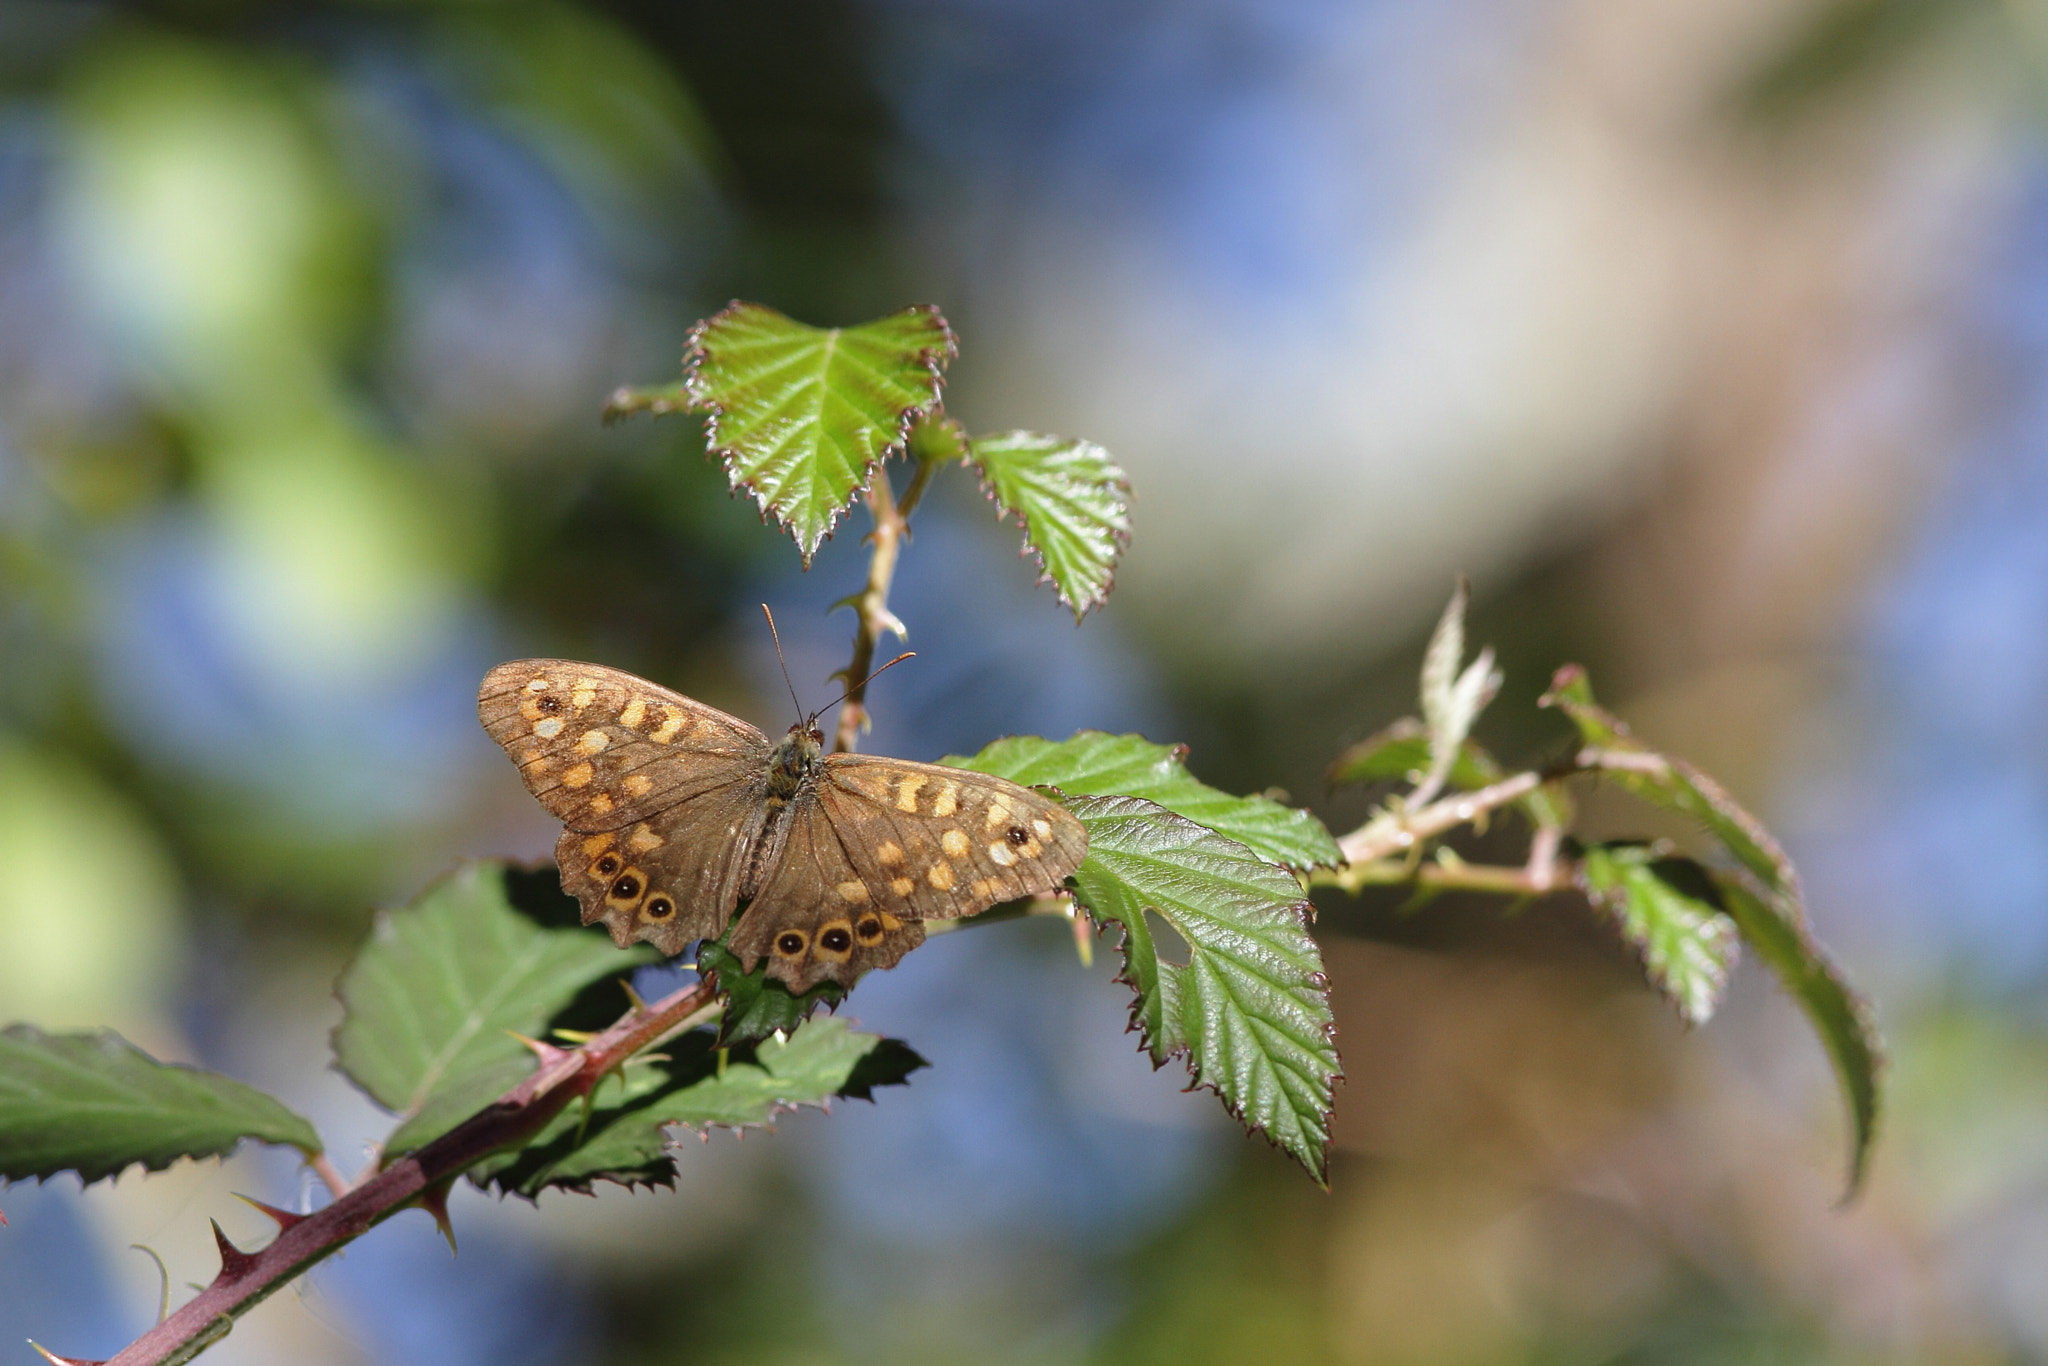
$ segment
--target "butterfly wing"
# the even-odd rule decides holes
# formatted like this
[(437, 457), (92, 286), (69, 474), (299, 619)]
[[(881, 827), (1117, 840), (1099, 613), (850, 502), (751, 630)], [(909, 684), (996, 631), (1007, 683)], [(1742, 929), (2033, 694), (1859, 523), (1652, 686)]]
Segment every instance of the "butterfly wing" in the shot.
[(906, 919), (942, 919), (974, 915), (1002, 901), (1056, 892), (1087, 854), (1086, 828), (1054, 798), (1001, 778), (972, 771), (873, 756), (837, 755), (826, 757), (816, 783), (819, 801), (841, 838), (858, 875), (884, 905), (895, 906)]
[(784, 840), (760, 890), (748, 904), (728, 943), (750, 972), (766, 957), (769, 974), (799, 995), (827, 978), (849, 987), (867, 970), (892, 966), (925, 939), (923, 926), (900, 901), (875, 891), (856, 870), (843, 832), (838, 831), (816, 788), (805, 788), (790, 804)]
[(585, 924), (602, 920), (621, 946), (643, 939), (672, 955), (697, 938), (718, 936), (729, 921), (766, 816), (762, 799), (769, 745), (762, 733), (744, 721), (622, 671), (573, 661), (539, 659), (504, 663), (488, 673), (479, 692), (479, 715), (488, 733), (512, 756), (529, 791), (567, 827), (556, 849), (564, 889), (580, 901)]

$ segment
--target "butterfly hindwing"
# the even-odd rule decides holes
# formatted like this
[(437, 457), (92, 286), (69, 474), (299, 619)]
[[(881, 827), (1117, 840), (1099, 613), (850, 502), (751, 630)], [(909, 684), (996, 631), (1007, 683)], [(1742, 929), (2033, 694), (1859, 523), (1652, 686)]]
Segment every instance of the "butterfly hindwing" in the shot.
[(746, 781), (759, 774), (770, 748), (765, 735), (744, 721), (622, 671), (574, 661), (537, 659), (503, 663), (490, 671), (479, 690), (478, 714), (490, 736), (514, 759), (528, 790), (571, 829), (592, 832), (621, 829), (702, 795)]
[(1004, 779), (967, 770), (873, 756), (833, 755), (826, 759), (816, 780), (818, 794), (863, 881), (905, 908), (910, 919), (943, 919), (974, 915), (1002, 901), (1057, 892), (1087, 852), (1086, 828), (1055, 799)]

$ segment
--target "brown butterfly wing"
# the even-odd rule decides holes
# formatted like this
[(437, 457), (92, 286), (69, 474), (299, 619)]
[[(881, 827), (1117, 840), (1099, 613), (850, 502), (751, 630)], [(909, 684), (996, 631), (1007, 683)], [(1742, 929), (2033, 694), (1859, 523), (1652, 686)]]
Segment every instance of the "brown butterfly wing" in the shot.
[(479, 692), (479, 715), (491, 736), (512, 756), (529, 790), (567, 827), (555, 850), (564, 889), (580, 901), (585, 924), (602, 920), (621, 947), (641, 939), (672, 955), (695, 939), (721, 935), (739, 899), (750, 856), (765, 824), (765, 768), (769, 745), (762, 733), (744, 721), (619, 670), (574, 661), (526, 660), (500, 665), (487, 675)]
[(878, 892), (855, 871), (845, 832), (838, 831), (815, 785), (804, 788), (791, 802), (784, 841), (728, 943), (750, 972), (766, 957), (769, 974), (799, 995), (826, 978), (850, 987), (867, 970), (890, 967), (924, 940), (924, 927), (885, 886)]

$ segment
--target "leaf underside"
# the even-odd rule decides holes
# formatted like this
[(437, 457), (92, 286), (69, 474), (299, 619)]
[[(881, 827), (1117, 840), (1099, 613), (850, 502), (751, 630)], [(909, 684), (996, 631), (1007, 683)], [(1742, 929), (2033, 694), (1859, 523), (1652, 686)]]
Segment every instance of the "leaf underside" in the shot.
[(86, 1185), (116, 1175), (134, 1163), (156, 1172), (182, 1157), (225, 1156), (244, 1138), (293, 1147), (310, 1156), (323, 1150), (312, 1124), (265, 1093), (218, 1074), (157, 1061), (110, 1031), (50, 1033), (19, 1023), (0, 1030), (0, 1179), (23, 1180), (74, 1171)]
[(737, 1129), (770, 1124), (777, 1113), (806, 1105), (825, 1107), (836, 1095), (867, 1099), (873, 1086), (903, 1083), (924, 1061), (901, 1043), (853, 1031), (842, 1020), (826, 1019), (809, 1023), (784, 1040), (772, 1038), (730, 1050), (722, 1068), (714, 1032), (701, 1029), (665, 1043), (657, 1053), (640, 1056), (600, 1084), (588, 1112), (572, 1105), (520, 1151), (493, 1156), (469, 1171), (475, 1185), (532, 1198), (549, 1187), (588, 1192), (600, 1180), (622, 1185), (673, 1186), (675, 1169), (664, 1127), (678, 1125), (701, 1131), (715, 1125)]
[(1105, 601), (1113, 584), (1115, 566), (1130, 537), (1130, 487), (1125, 473), (1095, 443), (1020, 431), (974, 438), (966, 459), (979, 470), (984, 488), (1002, 513), (1014, 514), (1023, 525), (1025, 551), (1036, 556), (1041, 570), (1040, 582), (1052, 581), (1059, 598), (1079, 618)]
[(1625, 939), (1640, 953), (1648, 977), (1690, 1026), (1704, 1024), (1718, 1008), (1739, 950), (1740, 938), (1736, 924), (1721, 910), (1719, 895), (1704, 867), (1688, 859), (1670, 857), (1654, 846), (1617, 844), (1588, 847), (1580, 862), (1583, 889), (1594, 904), (1612, 912)]
[(743, 489), (795, 539), (806, 566), (855, 496), (887, 455), (902, 453), (910, 424), (939, 403), (943, 368), (956, 352), (952, 332), (936, 309), (922, 305), (855, 327), (825, 329), (805, 325), (761, 305), (736, 302), (691, 330), (684, 380), (692, 406), (706, 414), (707, 451), (722, 461), (734, 491)]
[[(337, 989), (346, 1013), (333, 1035), (337, 1066), (370, 1096), (402, 1119), (384, 1147), (389, 1156), (411, 1151), (438, 1136), (520, 1082), (534, 1067), (533, 1054), (514, 1035), (540, 1038), (585, 988), (660, 959), (644, 944), (621, 952), (607, 938), (580, 927), (576, 903), (561, 892), (553, 868), (527, 872), (490, 860), (463, 866), (430, 887), (404, 909), (380, 914), (368, 943), (343, 975)], [(628, 1004), (620, 993), (614, 1015)]]
[[(1123, 927), (1124, 979), (1138, 992), (1132, 1017), (1156, 1065), (1183, 1054), (1196, 1084), (1215, 1089), (1233, 1115), (1295, 1158), (1320, 1182), (1325, 1181), (1334, 1084), (1342, 1073), (1320, 954), (1306, 926), (1311, 909), (1295, 876), (1232, 840), (1147, 800), (1128, 796), (1075, 797), (1068, 806), (1089, 829), (1089, 852), (1074, 876), (1077, 900), (1098, 920)], [(1185, 965), (1163, 955), (1145, 912), (1164, 918), (1186, 945), (1191, 956)]]
[(1848, 1188), (1852, 1195), (1861, 1184), (1878, 1117), (1882, 1049), (1870, 1008), (1818, 944), (1808, 927), (1797, 876), (1788, 857), (1761, 823), (1708, 776), (1680, 760), (1658, 755), (1631, 734), (1625, 724), (1596, 704), (1584, 671), (1576, 665), (1559, 669), (1542, 704), (1556, 706), (1572, 720), (1588, 748), (1643, 758), (1639, 768), (1602, 767), (1597, 776), (1653, 806), (1671, 811), (1699, 824), (1724, 848), (1736, 866), (1713, 874), (1725, 908), (1750, 945), (1771, 968), (1808, 1017), (1830, 1056), (1850, 1112), (1852, 1140)]
[(1027, 785), (1052, 786), (1069, 796), (1121, 795), (1143, 798), (1240, 843), (1265, 860), (1298, 870), (1339, 865), (1343, 856), (1326, 828), (1311, 814), (1262, 797), (1237, 797), (1201, 783), (1185, 767), (1185, 749), (1152, 743), (1139, 736), (1083, 730), (1064, 742), (1027, 736), (998, 740), (971, 757), (948, 756), (940, 762), (996, 775)]

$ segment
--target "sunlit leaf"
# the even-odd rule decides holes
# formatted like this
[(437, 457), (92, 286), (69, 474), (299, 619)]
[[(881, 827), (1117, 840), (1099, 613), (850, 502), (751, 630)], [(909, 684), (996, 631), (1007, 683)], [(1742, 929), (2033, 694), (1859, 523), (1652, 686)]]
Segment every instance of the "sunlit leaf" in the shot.
[(1735, 924), (1718, 906), (1719, 895), (1704, 869), (1691, 860), (1669, 857), (1652, 845), (1614, 844), (1588, 847), (1580, 864), (1584, 890), (1593, 903), (1613, 913), (1625, 938), (1641, 953), (1648, 977), (1691, 1025), (1704, 1024), (1719, 1006), (1741, 942)]
[(469, 1173), (475, 1183), (532, 1198), (550, 1186), (587, 1192), (599, 1180), (624, 1185), (673, 1185), (674, 1172), (665, 1126), (744, 1128), (769, 1124), (777, 1113), (804, 1105), (825, 1106), (836, 1096), (868, 1097), (873, 1086), (903, 1083), (925, 1061), (900, 1043), (851, 1030), (842, 1020), (812, 1021), (784, 1039), (772, 1037), (722, 1053), (711, 1030), (694, 1031), (626, 1064), (623, 1074), (601, 1082), (588, 1112), (574, 1105), (560, 1114), (523, 1150), (491, 1157)]
[[(579, 926), (577, 904), (560, 892), (553, 868), (531, 873), (483, 860), (463, 867), (431, 886), (406, 908), (379, 914), (370, 939), (337, 985), (346, 1013), (333, 1038), (339, 1068), (402, 1122), (385, 1144), (388, 1155), (413, 1150), (434, 1138), (517, 1084), (534, 1067), (533, 1055), (513, 1034), (538, 1037), (587, 985), (660, 959), (645, 944), (621, 951), (604, 935)], [(621, 992), (619, 1014), (629, 1004)]]
[(1542, 704), (1560, 708), (1574, 723), (1592, 757), (1606, 756), (1597, 766), (1598, 777), (1649, 804), (1680, 814), (1699, 824), (1731, 857), (1737, 870), (1716, 875), (1726, 909), (1752, 948), (1768, 963), (1810, 1019), (1830, 1055), (1850, 1111), (1853, 1132), (1849, 1187), (1852, 1193), (1860, 1184), (1877, 1122), (1882, 1049), (1869, 1008), (1810, 934), (1797, 876), (1787, 855), (1763, 825), (1713, 780), (1684, 761), (1650, 751), (1619, 719), (1596, 704), (1583, 669), (1575, 665), (1559, 669)]
[(1138, 736), (1082, 730), (1066, 741), (1055, 742), (1028, 735), (997, 740), (969, 759), (951, 755), (940, 762), (1002, 776), (1023, 784), (1054, 786), (1066, 795), (1125, 795), (1143, 798), (1230, 838), (1271, 862), (1297, 869), (1339, 865), (1343, 857), (1326, 828), (1311, 814), (1260, 796), (1237, 797), (1201, 783), (1185, 767), (1186, 749), (1157, 744)]
[(0, 1030), (0, 1179), (24, 1180), (73, 1171), (88, 1185), (138, 1163), (148, 1170), (161, 1170), (179, 1158), (225, 1155), (245, 1138), (294, 1147), (311, 1156), (322, 1150), (311, 1124), (265, 1093), (216, 1073), (158, 1062), (111, 1031), (49, 1034), (19, 1023)]
[(822, 1005), (835, 1008), (845, 997), (847, 989), (836, 982), (824, 979), (800, 995), (791, 993), (784, 984), (768, 977), (765, 958), (751, 974), (721, 942), (700, 944), (697, 959), (700, 972), (716, 975), (718, 991), (727, 1000), (719, 1028), (719, 1040), (728, 1045), (764, 1039), (779, 1032), (790, 1035)]
[[(1128, 796), (1074, 798), (1068, 805), (1089, 829), (1089, 852), (1074, 876), (1077, 900), (1099, 921), (1114, 921), (1123, 928), (1124, 979), (1138, 992), (1132, 1015), (1156, 1063), (1183, 1054), (1197, 1083), (1215, 1089), (1233, 1114), (1301, 1162), (1320, 1181), (1325, 1179), (1334, 1084), (1341, 1072), (1320, 952), (1306, 927), (1310, 908), (1295, 877), (1239, 844), (1151, 802)], [(1149, 910), (1165, 921), (1187, 947), (1188, 962), (1175, 963), (1146, 916)]]
[(936, 309), (922, 305), (853, 328), (813, 328), (758, 304), (734, 303), (692, 329), (685, 382), (693, 407), (707, 414), (707, 450), (723, 462), (734, 489), (744, 489), (794, 537), (806, 564), (887, 454), (900, 453), (913, 420), (938, 404), (944, 367), (955, 353), (954, 336)]
[(986, 490), (1002, 512), (1015, 514), (1024, 527), (1024, 549), (1038, 558), (1042, 581), (1051, 580), (1061, 601), (1079, 617), (1106, 600), (1112, 585), (1116, 563), (1130, 537), (1130, 488), (1126, 476), (1101, 447), (1087, 441), (1014, 431), (973, 439), (968, 459), (979, 469)]

